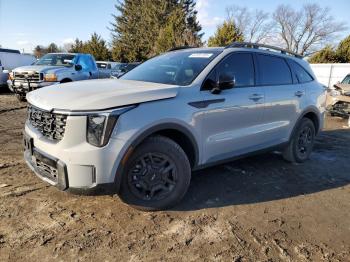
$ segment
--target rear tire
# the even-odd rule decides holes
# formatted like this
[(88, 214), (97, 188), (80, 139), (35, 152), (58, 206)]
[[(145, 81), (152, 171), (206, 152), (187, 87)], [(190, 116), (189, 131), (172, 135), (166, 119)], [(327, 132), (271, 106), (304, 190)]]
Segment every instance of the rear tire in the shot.
[(294, 162), (300, 163), (305, 162), (309, 157), (312, 151), (316, 132), (315, 133), (315, 128), (314, 124), (311, 120), (307, 118), (303, 118), (299, 123), (291, 138), (290, 142), (283, 152), (283, 157), (286, 161), (296, 163)]
[(191, 180), (191, 169), (189, 161), (184, 151), (179, 145), (169, 138), (161, 136), (152, 136), (145, 140), (142, 144), (137, 147), (131, 156), (127, 161), (122, 177), (121, 188), (119, 194), (120, 198), (126, 203), (140, 210), (153, 211), (166, 209), (175, 205), (183, 198), (187, 191)]

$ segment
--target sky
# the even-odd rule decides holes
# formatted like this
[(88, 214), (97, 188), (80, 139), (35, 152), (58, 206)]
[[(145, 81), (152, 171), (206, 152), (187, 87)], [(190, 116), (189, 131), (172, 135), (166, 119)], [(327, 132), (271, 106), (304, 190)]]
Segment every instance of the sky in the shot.
[[(76, 38), (83, 40), (88, 40), (93, 32), (97, 32), (107, 41), (111, 41), (111, 34), (108, 28), (112, 19), (112, 13), (116, 13), (114, 6), (118, 0), (0, 0), (0, 45), (3, 47), (17, 49), (26, 52), (31, 52), (36, 45), (47, 45), (52, 42), (61, 46), (72, 41)], [(341, 34), (341, 38), (350, 34), (350, 24), (349, 20), (350, 0), (319, 0), (315, 1), (299, 0), (282, 0), (278, 1), (270, 0), (197, 0), (198, 19), (202, 26), (204, 35), (203, 40), (207, 40), (215, 31), (216, 27), (226, 18), (226, 7), (233, 5), (244, 6), (250, 9), (260, 9), (270, 13), (280, 4), (287, 4), (295, 8), (299, 8), (307, 3), (317, 3), (324, 7), (330, 7), (331, 13), (338, 21), (342, 21), (348, 23), (348, 29)]]

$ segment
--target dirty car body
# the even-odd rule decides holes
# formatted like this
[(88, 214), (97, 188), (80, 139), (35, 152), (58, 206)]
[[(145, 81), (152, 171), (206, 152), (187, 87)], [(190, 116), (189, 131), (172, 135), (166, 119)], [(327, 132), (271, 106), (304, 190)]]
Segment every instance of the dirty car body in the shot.
[(255, 48), (234, 45), (226, 48), (193, 48), (168, 52), (144, 62), (118, 79), (91, 80), (65, 84), (64, 88), (57, 85), (30, 92), (26, 97), (29, 103), (28, 116), (25, 126), (25, 160), (38, 176), (62, 190), (88, 192), (103, 188), (113, 188), (126, 203), (147, 210), (165, 209), (180, 201), (188, 189), (192, 171), (241, 157), (248, 154), (278, 147), (284, 151), (283, 155), (287, 161), (301, 162), (306, 161), (311, 152), (314, 138), (323, 125), (325, 106), (325, 90), (317, 81), (306, 61), (294, 55)]
[(342, 81), (334, 85), (332, 89), (328, 90), (327, 107), (328, 111), (334, 116), (338, 116), (343, 117), (345, 118), (350, 116), (350, 74), (348, 74)]

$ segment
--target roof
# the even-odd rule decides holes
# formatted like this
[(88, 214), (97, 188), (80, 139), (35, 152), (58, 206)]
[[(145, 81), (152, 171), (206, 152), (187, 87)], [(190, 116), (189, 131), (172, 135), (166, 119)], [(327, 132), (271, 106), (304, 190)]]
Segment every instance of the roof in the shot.
[(20, 54), (20, 51), (18, 50), (10, 49), (0, 48), (0, 52), (11, 53), (15, 53)]
[(221, 52), (226, 48), (222, 47), (188, 47), (184, 46), (186, 47), (181, 47), (175, 48), (168, 50), (168, 52), (177, 51), (181, 52), (182, 51), (194, 51), (192, 50), (199, 51), (216, 51)]

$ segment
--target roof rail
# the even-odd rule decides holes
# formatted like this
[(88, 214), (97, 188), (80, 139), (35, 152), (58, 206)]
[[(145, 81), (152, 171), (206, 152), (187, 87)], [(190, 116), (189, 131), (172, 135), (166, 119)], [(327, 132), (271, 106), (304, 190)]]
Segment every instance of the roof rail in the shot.
[(194, 48), (193, 46), (178, 46), (180, 47), (175, 47), (168, 50), (167, 52), (169, 52), (179, 50), (185, 49)]
[(233, 42), (233, 43), (225, 47), (226, 48), (252, 48), (257, 49), (264, 48), (268, 50), (272, 50), (280, 52), (282, 54), (286, 54), (297, 57), (298, 58), (303, 58), (303, 56), (294, 52), (281, 48), (269, 45), (257, 43), (245, 42)]

